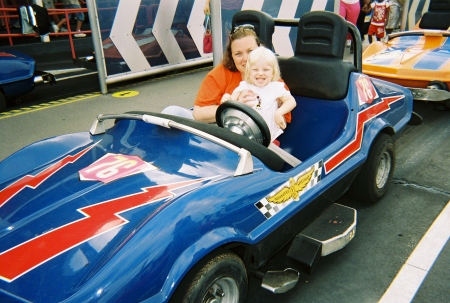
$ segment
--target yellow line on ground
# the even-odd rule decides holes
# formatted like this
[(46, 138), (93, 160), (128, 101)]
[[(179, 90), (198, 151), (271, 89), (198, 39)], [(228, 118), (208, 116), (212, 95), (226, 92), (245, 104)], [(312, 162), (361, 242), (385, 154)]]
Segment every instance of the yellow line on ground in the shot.
[(85, 94), (55, 101), (51, 101), (47, 103), (42, 103), (40, 104), (9, 111), (10, 112), (0, 112), (0, 119), (2, 119), (20, 115), (45, 109), (62, 105), (79, 101), (99, 96), (102, 94), (97, 92), (95, 93)]

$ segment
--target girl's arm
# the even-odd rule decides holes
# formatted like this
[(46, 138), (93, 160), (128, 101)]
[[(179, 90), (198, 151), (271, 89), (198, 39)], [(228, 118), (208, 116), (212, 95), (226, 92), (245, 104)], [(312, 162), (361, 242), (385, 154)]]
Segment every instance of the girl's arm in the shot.
[(293, 96), (289, 95), (290, 96), (284, 96), (280, 97), (277, 99), (281, 105), (276, 111), (275, 114), (275, 121), (278, 127), (282, 128), (280, 129), (285, 129), (286, 127), (286, 122), (284, 118), (284, 115), (292, 111), (296, 106), (296, 102)]

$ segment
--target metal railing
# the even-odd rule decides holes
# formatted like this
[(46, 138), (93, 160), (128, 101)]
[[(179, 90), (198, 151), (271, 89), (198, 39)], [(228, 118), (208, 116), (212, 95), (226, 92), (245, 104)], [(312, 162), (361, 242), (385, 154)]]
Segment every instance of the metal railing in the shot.
[[(9, 39), (9, 45), (12, 46), (14, 45), (13, 38), (34, 37), (39, 36), (39, 33), (24, 34), (22, 33), (15, 33), (11, 31), (12, 25), (9, 19), (20, 19), (20, 16), (18, 14), (18, 7), (5, 7), (2, 0), (1, 2), (0, 13), (0, 20), (4, 20), (5, 27), (6, 33), (0, 33), (0, 39), (5, 38)], [(49, 16), (56, 15), (64, 15), (67, 25), (67, 32), (50, 32), (49, 35), (50, 37), (55, 36), (68, 36), (73, 60), (76, 59), (76, 54), (74, 46), (73, 37), (74, 34), (79, 33), (90, 34), (92, 30), (86, 30), (78, 32), (72, 31), (70, 26), (70, 22), (69, 15), (80, 12), (85, 13), (89, 12), (87, 8), (72, 9), (47, 9)]]

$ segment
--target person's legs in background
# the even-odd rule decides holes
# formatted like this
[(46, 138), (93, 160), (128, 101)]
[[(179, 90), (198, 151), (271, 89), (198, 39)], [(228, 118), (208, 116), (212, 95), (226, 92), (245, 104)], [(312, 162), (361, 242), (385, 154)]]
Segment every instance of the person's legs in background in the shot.
[[(76, 25), (76, 32), (74, 35), (74, 37), (80, 38), (82, 37), (86, 37), (86, 34), (79, 32), (81, 31), (81, 27), (84, 21), (84, 13), (82, 12), (76, 12), (74, 14), (77, 20)], [(82, 7), (78, 4), (71, 4), (66, 6), (68, 7), (66, 8), (79, 9)], [(69, 21), (71, 17), (69, 15)]]
[[(359, 1), (350, 4), (345, 2), (342, 0), (340, 2), (339, 13), (341, 16), (351, 23), (356, 26), (356, 25), (360, 10), (360, 5)], [(349, 47), (351, 44), (351, 37), (349, 33), (347, 36), (347, 46)], [(355, 2), (353, 1), (348, 1), (351, 2)]]
[[(60, 20), (59, 16), (60, 15), (54, 14), (51, 15), (52, 21), (50, 21), (52, 28), (54, 32), (58, 32), (59, 31), (59, 27), (58, 24), (59, 24), (61, 20)], [(54, 2), (54, 0), (44, 0), (43, 2), (44, 6), (47, 10), (50, 9), (55, 9)]]

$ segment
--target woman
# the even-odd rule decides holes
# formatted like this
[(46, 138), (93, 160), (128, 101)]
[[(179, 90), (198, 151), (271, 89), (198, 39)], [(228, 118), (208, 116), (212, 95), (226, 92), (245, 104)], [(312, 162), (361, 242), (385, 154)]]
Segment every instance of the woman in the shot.
[[(245, 77), (245, 68), (249, 54), (253, 50), (259, 47), (260, 43), (258, 38), (252, 27), (248, 26), (237, 26), (230, 34), (230, 38), (226, 48), (222, 62), (213, 69), (206, 77), (203, 81), (199, 89), (194, 105), (193, 115), (196, 120), (207, 122), (215, 122), (215, 115), (217, 108), (222, 102), (230, 99), (233, 91)], [(249, 91), (246, 91), (240, 96), (238, 101), (244, 102), (256, 100), (256, 95)]]
[[(221, 63), (215, 67), (207, 74), (200, 87), (194, 103), (194, 107), (193, 111), (176, 106), (170, 106), (164, 109), (162, 113), (175, 115), (198, 120), (204, 122), (215, 123), (215, 115), (217, 108), (222, 102), (230, 99), (233, 91), (244, 78), (247, 59), (250, 52), (260, 46), (260, 42), (252, 26), (237, 26), (230, 34), (226, 49)], [(246, 102), (255, 100), (256, 96), (251, 92), (245, 92), (240, 96), (238, 101)]]
[[(194, 104), (194, 108), (192, 112), (186, 109), (175, 106), (171, 106), (163, 110), (163, 113), (192, 118), (199, 121), (210, 123), (214, 123), (216, 111), (219, 105), (223, 102), (231, 99), (231, 95), (235, 88), (239, 86), (239, 83), (245, 79), (245, 68), (248, 56), (250, 52), (260, 46), (260, 42), (251, 25), (244, 25), (236, 27), (231, 31), (222, 62), (211, 70), (204, 79), (200, 87)], [(256, 95), (251, 91), (244, 91), (239, 97), (237, 101), (244, 102), (256, 101)], [(290, 114), (287, 115), (285, 120), (290, 123)]]

